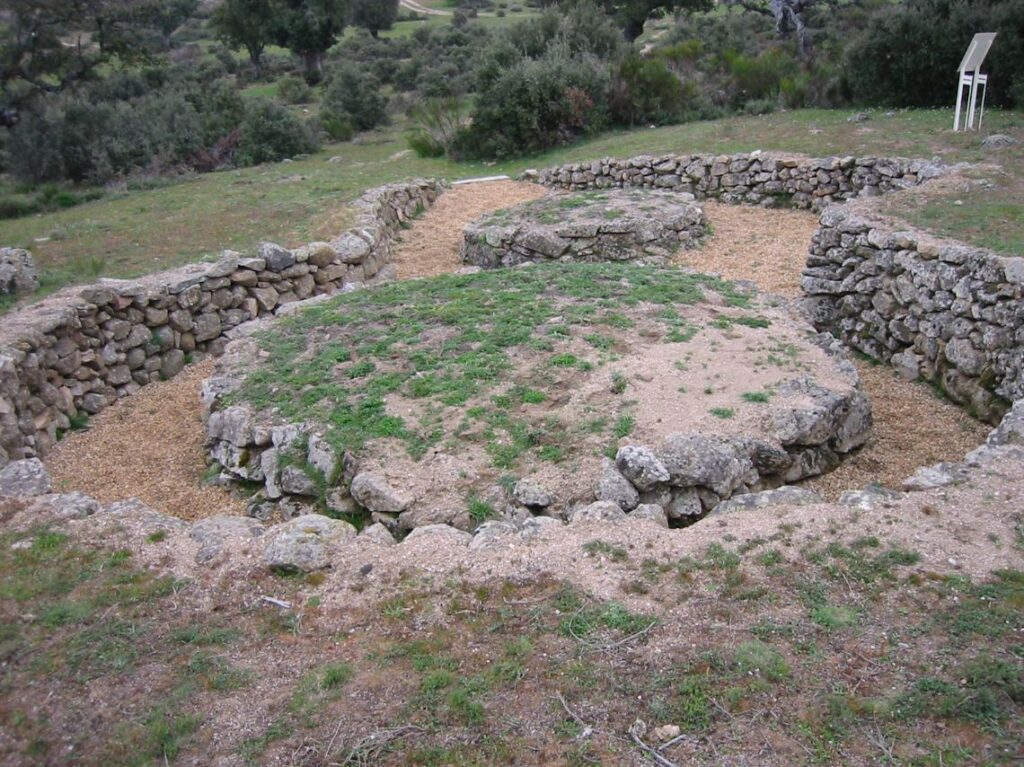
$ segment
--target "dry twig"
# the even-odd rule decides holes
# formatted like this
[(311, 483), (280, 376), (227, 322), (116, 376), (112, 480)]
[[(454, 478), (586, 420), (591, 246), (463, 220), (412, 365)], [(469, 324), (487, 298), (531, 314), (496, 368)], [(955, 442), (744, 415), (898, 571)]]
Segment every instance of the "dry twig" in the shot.
[(594, 728), (584, 722), (569, 706), (560, 691), (557, 691), (555, 696), (567, 714), (573, 719), (576, 724), (582, 728), (581, 732), (576, 736), (575, 740), (580, 741), (588, 738), (594, 733)]
[(364, 737), (353, 746), (344, 760), (338, 764), (344, 767), (369, 765), (377, 763), (378, 758), (391, 743), (414, 734), (425, 732), (425, 728), (415, 725), (404, 725), (398, 727), (380, 730)]

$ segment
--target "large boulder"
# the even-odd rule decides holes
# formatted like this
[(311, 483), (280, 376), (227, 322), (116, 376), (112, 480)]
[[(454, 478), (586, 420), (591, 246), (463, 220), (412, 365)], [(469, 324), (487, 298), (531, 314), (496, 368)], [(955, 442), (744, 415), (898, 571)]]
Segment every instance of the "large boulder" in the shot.
[(471, 534), (446, 524), (435, 524), (414, 528), (404, 540), (405, 544), (429, 539), (449, 541), (457, 545), (468, 546), (473, 537)]
[(657, 456), (670, 474), (670, 484), (679, 487), (705, 487), (722, 497), (728, 497), (741, 485), (747, 482), (756, 482), (758, 477), (745, 446), (728, 438), (708, 437), (701, 435), (672, 435), (666, 439)]
[(250, 517), (227, 515), (216, 515), (194, 523), (188, 535), (201, 545), (196, 557), (197, 563), (204, 564), (212, 561), (220, 554), (226, 541), (233, 539), (253, 539), (262, 535), (266, 528), (258, 521)]
[(529, 479), (522, 479), (517, 482), (513, 490), (513, 497), (516, 501), (524, 506), (535, 508), (545, 508), (551, 505), (555, 499), (554, 495), (540, 483)]
[(572, 514), (570, 521), (573, 525), (590, 522), (616, 522), (626, 519), (626, 514), (618, 504), (608, 501), (597, 501), (597, 502), (575, 509)]
[(1024, 446), (1024, 398), (1015, 402), (1012, 408), (1004, 417), (997, 428), (992, 431), (985, 442), (991, 446), (1014, 445)]
[(620, 473), (615, 464), (606, 458), (603, 462), (601, 475), (595, 485), (594, 490), (596, 499), (600, 501), (610, 501), (616, 503), (625, 511), (629, 511), (635, 508), (639, 502), (639, 493), (630, 481)]
[(360, 531), (358, 535), (358, 539), (360, 543), (369, 543), (382, 546), (395, 546), (397, 542), (392, 534), (384, 524), (378, 522), (367, 526)]
[(760, 509), (772, 506), (800, 506), (823, 502), (822, 497), (807, 489), (793, 486), (784, 486), (775, 489), (754, 493), (749, 493), (735, 496), (716, 505), (711, 513), (717, 515), (744, 510)]
[(351, 495), (360, 505), (373, 512), (384, 512), (395, 513), (404, 511), (411, 504), (413, 499), (408, 495), (394, 488), (384, 479), (378, 475), (370, 473), (360, 473), (353, 478), (351, 486)]
[(42, 462), (36, 458), (32, 458), (11, 462), (0, 471), (0, 496), (34, 496), (50, 493), (52, 484), (51, 480)]
[(500, 547), (506, 545), (517, 536), (519, 531), (516, 525), (509, 522), (497, 520), (491, 520), (480, 525), (468, 547), (474, 550)]
[(103, 507), (88, 519), (101, 524), (113, 523), (137, 528), (143, 536), (164, 535), (185, 530), (189, 524), (179, 518), (156, 511), (137, 498), (129, 498)]
[(652, 489), (659, 483), (669, 482), (670, 476), (669, 471), (658, 458), (654, 451), (647, 447), (636, 445), (628, 445), (619, 449), (616, 455), (615, 462), (618, 471), (640, 491), (644, 492)]
[(665, 511), (662, 506), (654, 504), (641, 504), (627, 516), (631, 519), (643, 519), (651, 522), (664, 528), (668, 528), (668, 519)]
[(330, 556), (333, 545), (354, 538), (357, 534), (353, 525), (315, 513), (301, 516), (279, 525), (267, 537), (271, 539), (263, 554), (264, 564), (270, 569), (288, 572), (311, 572), (329, 567), (331, 563)]
[(14, 248), (0, 248), (0, 295), (8, 295), (32, 292), (38, 288), (39, 283), (34, 261), (30, 253), (26, 250)]
[(998, 150), (1014, 146), (1020, 142), (1010, 135), (997, 133), (987, 136), (981, 143), (982, 148), (989, 150)]

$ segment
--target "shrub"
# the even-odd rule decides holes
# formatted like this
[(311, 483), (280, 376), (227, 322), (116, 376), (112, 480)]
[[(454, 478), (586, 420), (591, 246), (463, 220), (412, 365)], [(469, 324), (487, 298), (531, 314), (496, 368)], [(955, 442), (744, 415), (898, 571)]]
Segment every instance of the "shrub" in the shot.
[(304, 104), (310, 102), (312, 95), (312, 91), (308, 84), (302, 79), (298, 77), (290, 75), (280, 79), (277, 83), (277, 89), (279, 97), (285, 104)]
[(631, 55), (622, 61), (612, 92), (611, 105), (613, 115), (616, 121), (630, 126), (651, 123), (661, 125), (680, 121), (684, 114), (687, 98), (683, 83), (670, 71), (662, 60)]
[(429, 99), (413, 107), (409, 115), (413, 122), (414, 128), (407, 138), (409, 147), (420, 157), (438, 157), (444, 155), (452, 144), (459, 129), (461, 121), (461, 103), (455, 96), (441, 99)]
[(346, 62), (332, 70), (321, 104), (321, 111), (327, 118), (337, 120), (348, 120), (356, 130), (368, 130), (384, 122), (387, 115), (387, 98), (381, 91), (381, 86), (376, 77), (350, 62)]
[(595, 59), (570, 57), (562, 50), (539, 60), (523, 59), (508, 69), (478, 95), (470, 126), (460, 131), (453, 145), (453, 153), (467, 157), (505, 157), (537, 152), (568, 141), (576, 136), (596, 132), (607, 126), (608, 117), (605, 100), (609, 84), (607, 73)]
[(999, 33), (987, 62), (990, 103), (1012, 106), (1024, 106), (1024, 0), (979, 0), (969, 3), (950, 0), (909, 0), (885, 8), (873, 17), (865, 30), (846, 52), (846, 78), (854, 99), (861, 103), (913, 107), (948, 105), (951, 101), (956, 68), (974, 33), (982, 29)]
[(727, 57), (730, 72), (732, 77), (734, 94), (733, 99), (734, 103), (741, 104), (773, 98), (779, 94), (782, 80), (799, 70), (799, 65), (793, 57), (778, 48), (774, 48), (765, 51), (755, 57), (739, 54), (735, 54)]
[(266, 162), (274, 162), (288, 157), (313, 151), (317, 148), (311, 133), (301, 121), (282, 105), (274, 101), (258, 101), (250, 106), (241, 127), (241, 138), (236, 156), (240, 165), (251, 165)]
[(757, 99), (750, 100), (744, 103), (741, 110), (743, 114), (755, 116), (760, 115), (769, 114), (773, 112), (778, 108), (778, 104), (776, 100), (771, 98)]
[(346, 142), (351, 140), (355, 135), (356, 131), (347, 117), (328, 117), (321, 115), (320, 120), (320, 125), (322, 130), (332, 141), (339, 142)]
[(14, 130), (10, 131), (8, 151), (10, 170), (18, 179), (34, 183), (63, 180), (101, 184), (114, 177), (145, 169), (156, 171), (191, 164), (197, 155), (236, 129), (244, 114), (244, 105), (238, 93), (225, 82), (201, 83), (197, 81), (172, 83), (147, 93), (143, 78), (119, 78), (79, 95), (50, 98), (25, 115)]

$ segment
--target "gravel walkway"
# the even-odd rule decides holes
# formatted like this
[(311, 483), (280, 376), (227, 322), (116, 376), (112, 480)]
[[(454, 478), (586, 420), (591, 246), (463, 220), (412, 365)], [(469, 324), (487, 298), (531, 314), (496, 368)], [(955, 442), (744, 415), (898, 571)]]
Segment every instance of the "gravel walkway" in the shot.
[(225, 513), (244, 514), (244, 504), (226, 490), (202, 484), (206, 463), (203, 447), (204, 432), (200, 415), (199, 386), (212, 372), (213, 360), (207, 360), (189, 366), (173, 379), (149, 385), (91, 418), (87, 430), (71, 433), (53, 449), (45, 462), (58, 490), (81, 490), (104, 503), (134, 497), (161, 511), (189, 520)]
[(401, 280), (435, 276), (455, 271), (463, 265), (459, 260), (459, 251), (463, 238), (462, 231), (465, 224), (489, 212), (538, 198), (547, 194), (546, 188), (530, 183), (506, 181), (476, 183), (456, 186), (442, 194), (436, 202), (405, 234), (392, 256)]
[(800, 296), (800, 272), (804, 264), (811, 238), (818, 227), (818, 217), (809, 211), (738, 206), (703, 200), (702, 206), (711, 225), (712, 234), (700, 249), (680, 251), (674, 262), (708, 273), (717, 273), (726, 278), (756, 281), (762, 290), (789, 297)]
[[(59, 489), (79, 489), (105, 502), (135, 496), (158, 509), (189, 520), (220, 513), (244, 513), (243, 503), (224, 490), (200, 484), (206, 468), (197, 389), (213, 365), (209, 361), (190, 366), (171, 381), (153, 384), (92, 419), (87, 431), (70, 434), (45, 461)], [(875, 411), (874, 435), (868, 444), (830, 474), (807, 483), (831, 500), (844, 490), (876, 482), (895, 487), (920, 466), (944, 460), (959, 460), (984, 439), (989, 427), (972, 420), (958, 408), (935, 396), (927, 386), (904, 382), (887, 367), (860, 364), (863, 383)], [(811, 235), (818, 225), (815, 215), (804, 211), (768, 210), (704, 202), (714, 233), (700, 250), (681, 252), (676, 262), (728, 278), (753, 280), (767, 291), (787, 296), (799, 296), (799, 277)], [(407, 279), (447, 274), (459, 268), (458, 252), (463, 224), (485, 213), (545, 195), (546, 189), (522, 182), (503, 181), (458, 186), (449, 191), (406, 232), (394, 255), (400, 278)]]

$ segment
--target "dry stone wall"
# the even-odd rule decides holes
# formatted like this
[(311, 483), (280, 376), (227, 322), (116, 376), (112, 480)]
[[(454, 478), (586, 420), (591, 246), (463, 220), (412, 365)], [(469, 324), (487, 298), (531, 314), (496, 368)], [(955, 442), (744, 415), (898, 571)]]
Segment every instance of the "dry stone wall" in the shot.
[(226, 344), (226, 333), (241, 323), (274, 313), (294, 301), (388, 277), (392, 238), (403, 223), (433, 203), (443, 189), (438, 181), (416, 181), (372, 189), (355, 202), (357, 225), (330, 242), (319, 242), (291, 250), (269, 243), (262, 244), (253, 258), (226, 251), (215, 263), (201, 263), (135, 280), (104, 280), (90, 286), (73, 289), (4, 316), (0, 325), (0, 467), (9, 461), (44, 455), (60, 434), (85, 414), (94, 414), (150, 382), (175, 375), (192, 355), (219, 354)]
[(814, 235), (802, 280), (804, 312), (818, 329), (828, 331), (851, 346), (893, 365), (910, 379), (920, 378), (940, 385), (949, 396), (986, 420), (997, 423), (1011, 402), (1024, 397), (1024, 258), (1008, 258), (980, 249), (896, 229), (854, 206), (831, 206), (822, 213), (820, 230)]
[[(634, 445), (619, 449), (615, 465), (606, 465), (601, 475), (593, 478), (596, 502), (613, 504), (618, 511), (607, 512), (616, 517), (646, 505), (670, 520), (702, 515), (733, 495), (756, 492), (832, 471), (847, 453), (864, 444), (871, 432), (871, 403), (860, 390), (859, 376), (839, 343), (826, 334), (812, 339), (831, 358), (830, 373), (844, 384), (828, 387), (808, 373), (787, 381), (776, 391), (781, 404), (767, 406), (761, 422), (762, 436), (728, 436), (681, 432), (654, 446)], [(260, 362), (261, 349), (257, 336), (265, 320), (240, 328), (217, 363), (215, 375), (203, 383), (202, 397), (209, 414), (206, 423), (206, 445), (209, 456), (223, 469), (222, 477), (229, 482), (245, 481), (263, 487), (250, 498), (248, 513), (261, 519), (287, 519), (327, 508), (333, 513), (363, 514), (377, 522), (386, 517), (397, 528), (411, 529), (434, 521), (421, 513), (432, 507), (373, 474), (362, 473), (358, 455), (330, 443), (324, 432), (325, 424), (281, 421), (273, 408), (261, 410), (233, 397)], [(565, 506), (570, 502), (538, 484), (522, 479), (511, 498), (501, 493), (489, 499), (506, 519), (524, 519), (534, 514), (575, 517), (576, 511)], [(451, 515), (470, 523), (469, 515), (454, 509)], [(607, 507), (599, 506), (596, 511), (606, 515)], [(664, 419), (672, 424), (671, 412)]]
[(723, 202), (819, 209), (832, 202), (863, 196), (873, 196), (914, 186), (945, 171), (944, 167), (924, 160), (846, 156), (811, 159), (770, 155), (756, 152), (748, 154), (720, 155), (681, 155), (639, 156), (627, 159), (606, 158), (589, 162), (573, 163), (538, 171), (526, 171), (522, 177), (550, 187), (573, 190), (637, 187), (661, 189), (690, 193), (700, 198), (720, 198)]

